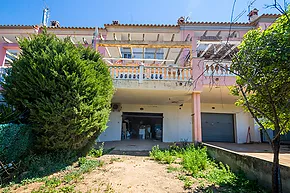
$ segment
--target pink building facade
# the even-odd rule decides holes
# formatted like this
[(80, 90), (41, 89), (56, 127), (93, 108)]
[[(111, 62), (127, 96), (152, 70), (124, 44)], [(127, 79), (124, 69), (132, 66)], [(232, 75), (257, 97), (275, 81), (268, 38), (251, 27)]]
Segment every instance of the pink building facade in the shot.
[[(149, 25), (119, 24), (118, 20), (110, 24), (105, 24), (103, 28), (63, 27), (48, 27), (48, 31), (62, 38), (70, 35), (73, 43), (82, 42), (89, 45), (94, 42), (95, 47), (103, 56), (104, 61), (108, 64), (116, 91), (112, 101), (112, 110), (108, 127), (99, 137), (97, 141), (140, 140), (160, 140), (164, 142), (178, 142), (182, 141), (193, 142), (230, 142), (234, 143), (259, 142), (263, 141), (260, 131), (255, 124), (251, 116), (235, 105), (236, 98), (229, 93), (229, 86), (235, 85), (235, 75), (229, 71), (231, 63), (231, 54), (238, 52), (238, 46), (242, 40), (244, 34), (249, 30), (260, 27), (264, 29), (274, 22), (278, 15), (255, 15), (251, 22), (243, 23), (187, 22), (181, 17), (175, 25)], [(22, 36), (26, 37), (30, 34), (35, 33), (33, 26), (0, 26), (0, 33), (2, 37), (0, 44), (0, 63), (2, 69), (9, 68), (10, 64), (19, 53), (16, 37)]]

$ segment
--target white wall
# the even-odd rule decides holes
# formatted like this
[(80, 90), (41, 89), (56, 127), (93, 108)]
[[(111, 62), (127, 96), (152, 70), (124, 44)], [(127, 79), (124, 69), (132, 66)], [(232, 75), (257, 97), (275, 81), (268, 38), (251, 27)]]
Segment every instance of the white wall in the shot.
[[(108, 128), (102, 133), (98, 139), (98, 141), (117, 141), (121, 139), (122, 112), (134, 112), (155, 113), (163, 113), (163, 142), (192, 141), (192, 120), (191, 103), (186, 103), (182, 108), (178, 105), (148, 105), (126, 104), (122, 104), (122, 111), (120, 112), (112, 112), (110, 116), (110, 120), (108, 124)], [(258, 142), (260, 141), (260, 134), (258, 129), (254, 125), (254, 121), (249, 113), (244, 112), (242, 108), (229, 104), (217, 104), (201, 103), (201, 112), (216, 113), (227, 113), (234, 114), (235, 120), (235, 141), (238, 143), (245, 143), (246, 141), (248, 128), (250, 125), (251, 133), (251, 141)], [(140, 110), (141, 107), (145, 110)], [(215, 109), (211, 108), (214, 107)]]
[[(107, 130), (100, 135), (98, 141), (108, 141), (121, 140), (121, 130), (122, 116), (122, 112), (135, 112), (154, 113), (163, 113), (163, 142), (170, 142), (185, 141), (192, 142), (192, 127), (191, 108), (191, 104), (184, 104), (183, 108), (178, 105), (146, 105), (126, 104), (122, 104), (122, 111), (120, 112), (112, 112), (110, 116), (110, 121), (109, 121)], [(141, 107), (144, 110), (140, 110)]]
[(247, 137), (248, 127), (250, 127), (251, 139), (252, 141), (259, 142), (260, 140), (259, 135), (259, 131), (256, 130), (258, 129), (254, 127), (254, 121), (249, 113), (244, 112), (244, 110), (240, 107), (238, 107), (233, 104), (216, 104), (202, 103), (201, 106), (201, 112), (216, 113), (227, 113), (234, 114), (235, 116), (235, 135), (236, 139), (235, 139), (237, 143), (246, 143)]
[(116, 141), (121, 140), (121, 131), (122, 117), (122, 113), (120, 112), (111, 112), (109, 119), (109, 121), (107, 125), (107, 129), (100, 135), (97, 141), (102, 141), (100, 142), (107, 141)]

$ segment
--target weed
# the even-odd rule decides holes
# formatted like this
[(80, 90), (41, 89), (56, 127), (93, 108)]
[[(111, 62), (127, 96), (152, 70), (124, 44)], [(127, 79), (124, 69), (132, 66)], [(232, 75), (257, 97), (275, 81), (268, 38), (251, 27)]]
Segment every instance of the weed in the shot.
[(75, 171), (73, 171), (69, 173), (64, 176), (64, 180), (67, 184), (68, 183), (72, 181), (77, 181), (81, 180), (81, 178), (82, 174), (90, 172), (96, 168), (97, 167), (99, 167), (103, 165), (103, 162), (98, 160), (87, 159), (86, 157), (80, 157), (78, 161), (79, 169)]
[(81, 177), (81, 173), (77, 171), (72, 171), (74, 172), (69, 173), (64, 176), (64, 182), (69, 183), (72, 181), (79, 181)]
[(178, 179), (184, 182), (184, 188), (187, 189), (191, 187), (193, 183), (192, 179), (191, 181), (190, 178), (184, 175), (180, 175), (179, 174)]
[[(232, 172), (228, 166), (221, 163), (215, 163), (215, 161), (210, 159), (207, 154), (207, 148), (195, 147), (192, 145), (187, 144), (182, 147), (176, 145), (170, 146), (169, 150), (161, 150), (158, 146), (154, 146), (150, 152), (150, 157), (157, 161), (164, 163), (172, 163), (177, 158), (183, 160), (178, 164), (181, 164), (184, 170), (185, 170), (195, 178), (203, 179), (199, 181), (199, 188), (207, 192), (212, 192), (215, 185), (222, 188), (226, 189), (226, 192), (265, 192), (257, 186), (257, 183), (246, 179), (243, 174), (236, 174)], [(178, 179), (183, 181), (185, 188), (189, 188), (193, 184), (192, 180), (184, 175), (179, 175)], [(167, 167), (169, 173), (175, 171), (182, 169), (175, 168), (171, 166)], [(213, 186), (205, 189), (203, 189), (205, 181), (206, 182), (214, 185)]]
[(45, 186), (49, 188), (54, 188), (60, 185), (61, 184), (61, 180), (60, 179), (56, 177), (53, 177), (51, 178), (46, 181), (45, 182)]
[(160, 150), (158, 145), (152, 148), (152, 151), (149, 152), (150, 156), (151, 157), (155, 159), (156, 161), (160, 161), (160, 162), (169, 164), (173, 163), (176, 159), (177, 158), (173, 155), (172, 155), (170, 151), (166, 150)]
[(120, 158), (111, 158), (109, 163), (112, 164), (114, 162), (120, 162), (124, 161)]
[(104, 153), (104, 141), (99, 147), (98, 149), (92, 148), (88, 154), (89, 156), (94, 157), (101, 157)]
[(5, 193), (9, 193), (11, 191), (10, 188), (11, 187), (7, 187), (3, 189), (2, 192)]
[(178, 178), (179, 180), (184, 181), (185, 181), (186, 177), (185, 175), (179, 175)]
[(74, 190), (75, 186), (71, 185), (66, 185), (68, 186), (64, 186), (59, 189), (60, 192), (63, 193), (70, 193), (77, 192)]
[(183, 169), (179, 167), (168, 166), (167, 168), (167, 172), (170, 173), (177, 171), (181, 171)]
[(193, 181), (188, 178), (186, 178), (186, 180), (184, 182), (184, 188), (187, 189), (188, 189), (192, 186), (193, 182)]
[(115, 193), (115, 190), (113, 189), (111, 184), (109, 183), (108, 183), (105, 190), (103, 191), (106, 193)]

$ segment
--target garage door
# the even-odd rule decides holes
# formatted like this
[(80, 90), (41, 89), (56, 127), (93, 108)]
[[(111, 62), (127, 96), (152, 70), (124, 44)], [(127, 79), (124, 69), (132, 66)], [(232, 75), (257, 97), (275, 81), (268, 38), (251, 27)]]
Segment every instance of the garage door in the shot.
[[(280, 139), (282, 144), (290, 144), (290, 132), (286, 133), (288, 134), (281, 135), (281, 138)], [(263, 130), (261, 130), (262, 134), (262, 142), (267, 142), (269, 141), (267, 136), (266, 135), (265, 131)], [(274, 131), (269, 129), (268, 131), (267, 129), (267, 132), (270, 138), (272, 139), (274, 135)]]
[(234, 123), (233, 114), (222, 114), (206, 113), (202, 113), (201, 117), (202, 125), (201, 123), (202, 129), (202, 140), (205, 142), (235, 142), (234, 137)]

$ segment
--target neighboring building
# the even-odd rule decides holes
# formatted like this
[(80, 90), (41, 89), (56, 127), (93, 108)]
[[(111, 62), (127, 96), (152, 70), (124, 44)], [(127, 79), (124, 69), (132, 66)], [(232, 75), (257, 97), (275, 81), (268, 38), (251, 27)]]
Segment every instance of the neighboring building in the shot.
[[(244, 112), (242, 108), (234, 106), (236, 98), (229, 93), (229, 87), (235, 83), (235, 75), (226, 70), (230, 68), (231, 62), (230, 55), (235, 52), (245, 33), (254, 28), (267, 28), (279, 15), (266, 14), (259, 17), (256, 9), (249, 14), (250, 22), (246, 23), (192, 22), (186, 22), (183, 17), (179, 18), (177, 25), (162, 25), (120, 24), (117, 20), (110, 24), (105, 24), (103, 28), (63, 27), (57, 22), (51, 23), (55, 26), (48, 27), (48, 31), (54, 33), (59, 37), (71, 36), (72, 41), (76, 43), (93, 44), (102, 55), (109, 66), (116, 90), (112, 103), (112, 110), (107, 130), (101, 134), (98, 141), (106, 141), (127, 140), (136, 138), (162, 140), (163, 142), (194, 141), (230, 142), (243, 143), (247, 142), (248, 132), (251, 136), (251, 141), (257, 142), (261, 141), (261, 135), (249, 113)], [(3, 68), (8, 67), (11, 60), (19, 50), (15, 37), (26, 36), (37, 31), (31, 26), (0, 26), (0, 33), (3, 38), (0, 42), (0, 63)], [(98, 38), (93, 38), (96, 33)]]

